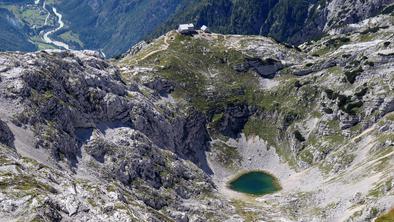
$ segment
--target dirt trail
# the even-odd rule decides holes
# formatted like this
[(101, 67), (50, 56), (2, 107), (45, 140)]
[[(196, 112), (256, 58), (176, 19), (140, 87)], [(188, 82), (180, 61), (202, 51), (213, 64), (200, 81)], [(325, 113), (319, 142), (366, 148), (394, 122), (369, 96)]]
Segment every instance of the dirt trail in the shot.
[(381, 157), (377, 159), (375, 159), (365, 164), (365, 168), (368, 164), (371, 165), (372, 165), (384, 159), (393, 155), (394, 155), (394, 151)]
[(350, 141), (355, 142), (358, 141), (356, 140), (362, 137), (375, 129), (375, 125), (374, 125), (369, 128), (363, 131), (362, 133), (355, 137)]
[(169, 46), (168, 40), (170, 36), (169, 35), (165, 35), (167, 36), (164, 36), (164, 45), (162, 47), (147, 54), (141, 58), (136, 60), (137, 63), (143, 60), (144, 60), (150, 56), (159, 52), (167, 50)]

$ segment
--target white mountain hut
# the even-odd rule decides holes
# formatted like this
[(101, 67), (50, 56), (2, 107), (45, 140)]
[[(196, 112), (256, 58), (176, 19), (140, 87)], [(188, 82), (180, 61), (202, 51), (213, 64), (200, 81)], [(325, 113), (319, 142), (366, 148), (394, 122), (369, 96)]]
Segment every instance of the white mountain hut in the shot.
[(208, 27), (204, 25), (200, 28), (201, 30), (201, 31), (205, 33), (209, 33), (210, 32)]
[(190, 34), (194, 32), (195, 32), (195, 26), (192, 24), (180, 24), (177, 31), (179, 32), (177, 33), (184, 34)]

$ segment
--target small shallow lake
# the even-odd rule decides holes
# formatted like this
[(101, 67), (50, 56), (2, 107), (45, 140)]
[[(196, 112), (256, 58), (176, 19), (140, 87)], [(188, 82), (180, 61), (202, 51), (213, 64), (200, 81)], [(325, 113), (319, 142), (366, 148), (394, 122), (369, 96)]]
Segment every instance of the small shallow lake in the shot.
[(280, 190), (281, 188), (277, 179), (271, 175), (267, 173), (260, 171), (253, 171), (241, 175), (233, 180), (229, 182), (229, 188), (235, 191), (248, 194), (259, 196), (267, 194), (273, 193)]

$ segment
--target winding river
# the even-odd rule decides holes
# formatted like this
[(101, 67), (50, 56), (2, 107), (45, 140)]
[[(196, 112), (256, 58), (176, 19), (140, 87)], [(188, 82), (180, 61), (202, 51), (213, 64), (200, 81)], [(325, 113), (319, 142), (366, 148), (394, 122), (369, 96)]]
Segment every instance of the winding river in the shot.
[[(64, 23), (62, 20), (63, 15), (59, 13), (55, 7), (52, 7), (52, 10), (54, 14), (58, 19), (57, 21), (58, 23), (58, 27), (52, 30), (50, 30), (43, 35), (43, 39), (46, 43), (54, 45), (58, 47), (63, 48), (68, 50), (70, 49), (69, 45), (63, 42), (57, 41), (50, 38), (49, 36), (55, 33), (60, 30), (64, 27)], [(47, 11), (48, 14), (45, 20), (45, 25), (47, 25), (49, 17), (50, 17), (51, 13), (46, 7), (46, 1), (44, 1), (42, 6), (45, 11)], [(39, 4), (40, 2), (40, 0), (35, 0), (35, 4)]]

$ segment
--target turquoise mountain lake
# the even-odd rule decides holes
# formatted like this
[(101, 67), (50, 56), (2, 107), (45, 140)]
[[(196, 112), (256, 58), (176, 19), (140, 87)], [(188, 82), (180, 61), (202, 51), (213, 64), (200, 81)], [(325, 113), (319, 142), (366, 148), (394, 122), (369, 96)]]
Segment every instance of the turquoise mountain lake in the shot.
[(234, 180), (229, 183), (229, 188), (235, 191), (248, 194), (255, 195), (262, 195), (272, 193), (277, 191), (281, 189), (277, 179), (269, 174), (259, 171), (252, 171), (254, 172), (249, 172), (242, 175), (238, 177)]

